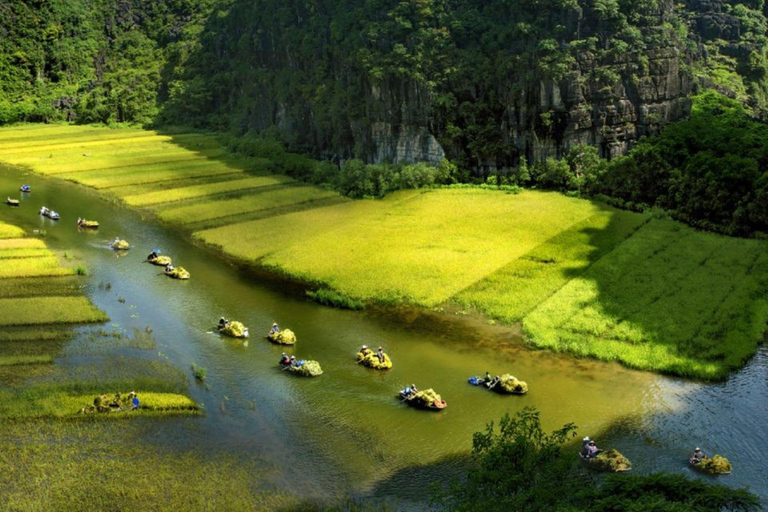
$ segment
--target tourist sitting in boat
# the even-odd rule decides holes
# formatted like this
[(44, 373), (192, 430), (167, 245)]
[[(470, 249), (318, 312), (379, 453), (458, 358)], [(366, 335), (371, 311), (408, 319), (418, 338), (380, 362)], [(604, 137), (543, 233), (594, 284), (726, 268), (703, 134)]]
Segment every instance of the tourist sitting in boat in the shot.
[(698, 447), (696, 447), (692, 455), (688, 461), (692, 464), (698, 464), (702, 462), (703, 460), (707, 458), (706, 454)]
[(118, 237), (116, 237), (112, 243), (113, 246), (117, 245), (120, 241), (120, 238)]
[(274, 321), (271, 329), (271, 333), (274, 334), (280, 333), (279, 332), (280, 330), (278, 324), (275, 322)]
[(284, 367), (291, 365), (291, 358), (285, 353), (283, 353), (280, 360), (280, 365)]
[(371, 350), (367, 345), (362, 345), (362, 346), (359, 352), (365, 357), (369, 354), (370, 354)]
[(491, 374), (487, 371), (486, 372), (483, 381), (485, 383), (486, 387), (489, 386), (492, 380)]
[(593, 440), (589, 440), (585, 446), (582, 455), (587, 459), (595, 457), (603, 450), (598, 449), (595, 442)]
[(49, 211), (47, 207), (43, 206), (42, 206), (39, 213), (41, 215), (47, 215)]
[(147, 260), (151, 260), (150, 261), (155, 259), (159, 256), (159, 252), (157, 250), (153, 250), (147, 257)]
[(220, 330), (226, 327), (229, 323), (229, 321), (223, 317), (221, 317), (218, 324), (218, 329)]
[(173, 271), (176, 268), (170, 263), (168, 263), (165, 268), (165, 272), (169, 273)]
[(297, 367), (301, 366), (299, 362), (296, 358), (295, 356), (291, 356), (290, 359), (290, 365), (293, 367)]
[(377, 352), (377, 356), (380, 362), (380, 363), (384, 363), (385, 359), (384, 353), (383, 352), (383, 348), (380, 346), (379, 345)]
[(403, 392), (404, 399), (405, 398), (409, 398), (418, 393), (418, 389), (417, 389), (415, 384), (411, 384), (410, 386), (406, 386), (406, 387)]

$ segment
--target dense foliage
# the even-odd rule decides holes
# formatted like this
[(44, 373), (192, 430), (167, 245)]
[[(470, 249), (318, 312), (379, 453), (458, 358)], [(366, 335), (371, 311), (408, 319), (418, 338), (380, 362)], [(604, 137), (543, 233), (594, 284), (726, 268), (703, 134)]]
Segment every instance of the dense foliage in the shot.
[(156, 117), (159, 103), (167, 96), (166, 85), (180, 70), (187, 56), (197, 45), (197, 37), (215, 0), (16, 0), (0, 2), (0, 124), (22, 121), (46, 122), (63, 119), (85, 122), (150, 122)]
[(484, 432), (476, 433), (473, 440), (473, 453), (476, 464), (463, 483), (454, 485), (445, 493), (437, 496), (437, 501), (451, 510), (462, 511), (484, 510), (489, 511), (517, 510), (536, 511), (576, 511), (587, 510), (595, 512), (633, 511), (681, 512), (691, 510), (707, 512), (758, 510), (759, 498), (744, 490), (735, 490), (719, 485), (689, 479), (681, 475), (655, 474), (644, 476), (612, 475), (601, 484), (582, 468), (574, 466), (575, 453), (564, 451), (566, 441), (575, 436), (575, 425), (569, 424), (548, 434), (541, 426), (539, 413), (529, 406), (512, 417), (504, 416), (496, 429), (491, 423)]

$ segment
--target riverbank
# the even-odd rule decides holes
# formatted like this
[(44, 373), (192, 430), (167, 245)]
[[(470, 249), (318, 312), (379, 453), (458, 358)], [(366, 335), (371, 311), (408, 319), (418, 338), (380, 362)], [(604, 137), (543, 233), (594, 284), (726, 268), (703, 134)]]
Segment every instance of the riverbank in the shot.
[(137, 206), (232, 257), (320, 287), (328, 287), (357, 300), (388, 304), (406, 303), (429, 308), (457, 307), (484, 315), (488, 320), (508, 324), (520, 322), (529, 342), (535, 346), (622, 363), (630, 367), (699, 379), (719, 380), (743, 366), (763, 339), (768, 313), (768, 260), (765, 242), (730, 238), (700, 232), (666, 219), (620, 211), (593, 202), (530, 190), (517, 194), (472, 189), (400, 191), (378, 201), (350, 201), (331, 192), (294, 183), (286, 177), (269, 175), (269, 160), (228, 158), (205, 134), (165, 135), (141, 130), (56, 126), (1, 129), (0, 160), (93, 187), (118, 201)]

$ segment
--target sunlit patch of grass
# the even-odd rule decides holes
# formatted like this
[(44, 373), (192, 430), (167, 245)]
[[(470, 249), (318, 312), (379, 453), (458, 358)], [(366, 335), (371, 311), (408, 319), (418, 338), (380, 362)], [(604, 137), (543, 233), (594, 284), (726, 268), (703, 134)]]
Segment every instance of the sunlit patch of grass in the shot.
[(128, 196), (123, 199), (128, 205), (137, 206), (148, 206), (163, 203), (167, 203), (200, 198), (208, 196), (230, 192), (236, 192), (263, 187), (282, 184), (293, 181), (285, 176), (271, 176), (269, 177), (254, 177), (186, 187), (157, 191)]
[(524, 331), (535, 345), (608, 360), (617, 360), (631, 367), (705, 379), (719, 379), (743, 365), (754, 353), (765, 332), (768, 315), (768, 248), (765, 242), (733, 239), (699, 232), (670, 221), (653, 220), (629, 239), (589, 268), (583, 275), (572, 280), (523, 319)]
[(633, 234), (648, 218), (636, 213), (607, 209), (575, 225), (547, 241), (456, 295), (453, 299), (463, 307), (471, 307), (494, 319), (509, 323), (520, 321), (527, 314), (572, 279), (578, 275), (624, 240)]
[(308, 186), (294, 186), (248, 194), (234, 199), (206, 200), (189, 205), (172, 207), (159, 210), (159, 217), (166, 221), (185, 224), (194, 223), (249, 212), (253, 212), (337, 196), (336, 192), (330, 191)]
[(52, 276), (60, 276), (71, 275), (74, 271), (68, 268), (63, 268), (59, 266), (58, 258), (54, 256), (48, 257), (24, 258), (9, 259), (3, 260), (0, 266), (0, 279), (6, 278), (29, 277)]
[[(317, 211), (304, 212), (302, 221), (317, 227), (315, 235), (300, 239), (290, 230), (274, 239), (276, 250), (263, 258), (263, 264), (300, 278), (323, 283), (353, 298), (388, 302), (405, 301), (428, 306), (442, 302), (572, 225), (596, 213), (600, 207), (589, 202), (554, 194), (530, 191), (512, 195), (483, 190), (459, 190), (410, 191), (392, 194), (383, 200), (374, 202), (379, 207), (365, 215), (348, 217), (346, 221), (330, 230), (322, 230), (323, 220)], [(281, 219), (270, 219), (264, 223), (279, 223)]]
[[(6, 249), (0, 248), (0, 260), (15, 258), (29, 258), (52, 257), (55, 255), (51, 251), (44, 247), (42, 248), (33, 248), (8, 248)], [(41, 241), (39, 240), (31, 239), (34, 241)]]
[(108, 321), (108, 317), (101, 311), (92, 305), (86, 297), (52, 297), (10, 298), (0, 299), (0, 326), (57, 324), (78, 323), (95, 323)]
[(16, 226), (0, 221), (0, 239), (8, 239), (19, 238), (24, 236), (24, 231), (20, 228)]
[(33, 238), (17, 238), (13, 239), (8, 239), (0, 240), (0, 255), (2, 255), (4, 250), (23, 249), (45, 249), (46, 247), (45, 242), (39, 239)]
[(68, 338), (72, 336), (71, 330), (64, 330), (61, 328), (47, 326), (45, 327), (27, 327), (15, 329), (6, 328), (0, 331), (0, 342), (15, 342), (32, 341), (51, 342)]
[(40, 364), (53, 363), (53, 356), (49, 355), (20, 355), (6, 356), (0, 355), (0, 366), (14, 366), (19, 365)]

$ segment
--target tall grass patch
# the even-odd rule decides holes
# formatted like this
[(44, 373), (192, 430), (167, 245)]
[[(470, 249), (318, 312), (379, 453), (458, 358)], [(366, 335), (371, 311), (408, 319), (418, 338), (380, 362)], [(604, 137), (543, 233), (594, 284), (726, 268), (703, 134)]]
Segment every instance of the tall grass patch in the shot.
[(24, 236), (24, 231), (20, 228), (16, 226), (0, 221), (0, 239), (8, 239), (19, 238)]
[(768, 252), (765, 242), (733, 239), (695, 231), (672, 221), (652, 220), (632, 237), (593, 265), (581, 276), (573, 279), (523, 319), (524, 331), (535, 345), (624, 363), (631, 367), (705, 379), (719, 379), (741, 366), (755, 351), (764, 334), (768, 317)]
[(97, 308), (93, 306), (86, 297), (22, 297), (18, 298), (6, 298), (0, 299), (0, 326), (27, 325), (92, 323), (104, 322), (108, 320), (107, 316)]
[(338, 193), (309, 186), (292, 186), (284, 188), (248, 194), (238, 198), (215, 200), (206, 200), (185, 206), (171, 207), (159, 210), (159, 217), (166, 221), (184, 224), (188, 224), (251, 212), (259, 211), (337, 196)]

